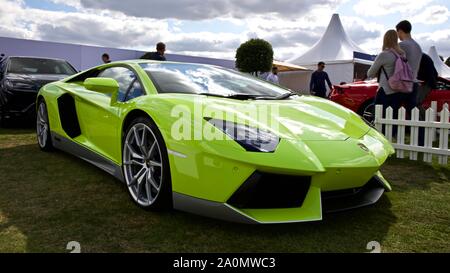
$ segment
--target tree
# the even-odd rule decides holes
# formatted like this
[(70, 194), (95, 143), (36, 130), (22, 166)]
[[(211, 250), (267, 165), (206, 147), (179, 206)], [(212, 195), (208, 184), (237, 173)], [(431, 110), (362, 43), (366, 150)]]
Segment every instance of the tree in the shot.
[(446, 65), (450, 67), (450, 57), (448, 57), (445, 63), (446, 63)]
[(274, 54), (272, 46), (270, 43), (262, 39), (252, 39), (242, 44), (241, 44), (236, 53), (236, 67), (242, 72), (251, 73), (257, 76), (260, 72), (268, 72), (271, 70), (273, 63), (273, 56)]

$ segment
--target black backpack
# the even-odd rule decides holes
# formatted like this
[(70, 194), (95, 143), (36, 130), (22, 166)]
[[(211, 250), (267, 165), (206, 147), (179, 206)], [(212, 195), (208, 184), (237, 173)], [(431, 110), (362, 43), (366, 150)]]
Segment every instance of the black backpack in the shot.
[(423, 53), (422, 57), (418, 74), (418, 80), (424, 81), (426, 85), (427, 85), (434, 89), (436, 86), (438, 78), (438, 73), (434, 65), (433, 61), (427, 54)]

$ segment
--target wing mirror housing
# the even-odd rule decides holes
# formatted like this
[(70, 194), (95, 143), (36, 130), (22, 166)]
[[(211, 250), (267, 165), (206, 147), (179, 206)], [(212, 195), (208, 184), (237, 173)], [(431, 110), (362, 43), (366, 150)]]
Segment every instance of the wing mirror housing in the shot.
[(111, 105), (115, 104), (117, 102), (119, 90), (119, 86), (118, 82), (114, 79), (110, 78), (87, 78), (84, 82), (84, 87), (89, 90), (92, 91), (99, 92), (99, 93), (111, 95)]

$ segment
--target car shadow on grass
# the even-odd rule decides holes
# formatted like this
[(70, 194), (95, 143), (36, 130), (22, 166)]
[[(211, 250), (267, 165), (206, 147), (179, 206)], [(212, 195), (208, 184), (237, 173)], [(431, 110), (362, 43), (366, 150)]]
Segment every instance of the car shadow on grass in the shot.
[(274, 225), (246, 225), (225, 222), (176, 211), (149, 212), (139, 209), (129, 198), (125, 185), (93, 166), (77, 158), (62, 152), (47, 153), (41, 152), (36, 144), (0, 149), (0, 252), (68, 252), (66, 246), (69, 241), (78, 241), (81, 245), (81, 252), (366, 252), (366, 244), (371, 241), (383, 242), (391, 226), (398, 219), (391, 211), (391, 203), (386, 195), (374, 206), (341, 213), (324, 215), (324, 220), (320, 222)]
[(0, 120), (0, 135), (8, 134), (11, 135), (26, 134), (35, 131), (36, 126), (36, 122), (34, 120), (28, 119), (9, 119), (7, 120)]

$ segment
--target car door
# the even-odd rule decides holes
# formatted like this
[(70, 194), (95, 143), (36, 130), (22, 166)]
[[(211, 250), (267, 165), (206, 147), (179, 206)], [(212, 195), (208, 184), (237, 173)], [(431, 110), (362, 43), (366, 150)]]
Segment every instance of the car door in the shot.
[[(131, 69), (120, 66), (107, 68), (99, 73), (97, 77), (111, 78), (115, 79), (119, 85), (119, 94), (116, 102), (111, 103), (111, 95), (87, 90), (86, 91), (88, 95), (78, 100), (77, 108), (79, 112), (79, 118), (80, 126), (84, 135), (78, 139), (84, 144), (117, 163), (120, 163), (120, 146), (117, 145), (117, 139), (121, 137), (120, 126), (120, 118), (118, 117), (120, 104), (126, 102), (128, 93), (131, 91), (138, 81), (136, 74)], [(139, 92), (133, 91), (134, 96)]]

